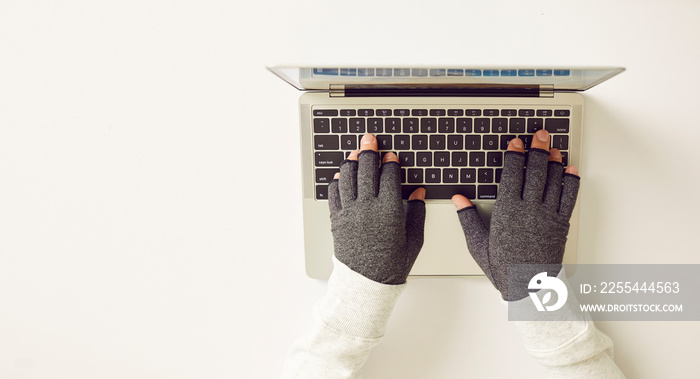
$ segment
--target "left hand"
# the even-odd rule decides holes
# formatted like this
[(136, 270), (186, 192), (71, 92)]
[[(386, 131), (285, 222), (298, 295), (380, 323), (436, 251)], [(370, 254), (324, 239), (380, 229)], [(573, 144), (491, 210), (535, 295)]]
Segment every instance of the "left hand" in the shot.
[(380, 168), (377, 141), (373, 135), (367, 134), (362, 138), (361, 145), (362, 151), (354, 151), (340, 166), (340, 172), (329, 185), (329, 204), (331, 215), (331, 224), (336, 258), (354, 271), (376, 282), (387, 284), (401, 284), (405, 282), (423, 244), (425, 212), (425, 189), (419, 188), (411, 194), (405, 211), (401, 195), (400, 168), (398, 159), (394, 153), (386, 153)]

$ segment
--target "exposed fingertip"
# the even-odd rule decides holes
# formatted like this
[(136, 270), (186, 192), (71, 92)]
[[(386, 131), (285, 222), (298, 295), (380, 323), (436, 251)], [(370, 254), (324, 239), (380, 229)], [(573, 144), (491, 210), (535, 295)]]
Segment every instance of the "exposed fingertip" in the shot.
[(553, 148), (550, 150), (550, 154), (548, 160), (551, 161), (562, 162), (562, 156), (559, 150), (555, 148)]
[(362, 138), (360, 142), (362, 151), (363, 150), (371, 150), (378, 151), (377, 141), (375, 136), (370, 133), (366, 133)]
[(333, 179), (339, 179), (340, 175), (339, 171), (338, 173), (337, 171), (334, 175)]
[(347, 158), (349, 160), (357, 160), (357, 157), (360, 152), (360, 150), (355, 150), (351, 152), (350, 153)]
[(382, 160), (383, 164), (384, 163), (391, 161), (399, 162), (398, 158), (393, 152), (389, 152), (385, 154)]
[(452, 197), (452, 201), (455, 206), (458, 210), (467, 207), (473, 206), (473, 204), (469, 199), (462, 195), (457, 194)]
[(425, 197), (425, 188), (421, 187), (413, 191), (409, 197), (408, 201), (415, 200), (419, 200), (424, 201)]
[(574, 166), (569, 166), (565, 171), (566, 173), (576, 175), (578, 176), (579, 174), (577, 168)]
[(508, 145), (507, 150), (511, 151), (515, 151), (524, 152), (524, 145), (523, 141), (519, 138), (516, 137), (511, 140)]

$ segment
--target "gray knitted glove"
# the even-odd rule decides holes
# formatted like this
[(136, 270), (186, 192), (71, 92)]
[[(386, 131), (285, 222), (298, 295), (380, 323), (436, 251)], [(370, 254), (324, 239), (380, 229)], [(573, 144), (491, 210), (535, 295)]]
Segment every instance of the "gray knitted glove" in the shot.
[(548, 162), (549, 152), (534, 148), (529, 150), (527, 169), (523, 170), (525, 159), (525, 153), (510, 151), (505, 152), (504, 165), (498, 197), (492, 213), (490, 231), (481, 219), (475, 205), (458, 210), (458, 216), (464, 231), (470, 253), (494, 285), (501, 293), (504, 299), (510, 301), (518, 300), (528, 296), (528, 282), (539, 270), (536, 265), (510, 276), (514, 283), (508, 283), (507, 267), (511, 264), (561, 264), (569, 228), (569, 221), (576, 201), (580, 178), (576, 175), (565, 173), (560, 162)]
[(332, 231), (336, 258), (354, 271), (376, 282), (387, 284), (401, 284), (405, 282), (423, 244), (423, 236), (425, 213), (425, 203), (420, 200), (409, 201), (405, 211), (401, 196), (400, 170), (398, 162), (386, 162), (379, 167), (379, 154), (371, 150), (364, 150), (358, 154), (358, 160), (344, 160), (340, 166), (340, 179), (333, 180), (329, 186), (329, 202)]

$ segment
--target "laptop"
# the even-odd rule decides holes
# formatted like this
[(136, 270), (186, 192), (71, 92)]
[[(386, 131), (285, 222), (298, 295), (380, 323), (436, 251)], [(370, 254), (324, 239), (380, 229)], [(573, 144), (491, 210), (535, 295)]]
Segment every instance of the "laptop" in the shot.
[[(578, 68), (566, 67), (267, 67), (275, 74), (302, 92), (299, 102), (300, 117), (303, 218), (306, 273), (312, 278), (327, 279), (332, 271), (333, 245), (327, 199), (327, 187), (342, 160), (352, 151), (359, 148), (359, 140), (366, 132), (377, 136), (380, 153), (395, 152), (402, 166), (402, 186), (404, 200), (417, 187), (426, 187), (426, 216), (424, 245), (410, 276), (466, 276), (485, 275), (470, 255), (451, 198), (457, 192), (471, 199), (488, 226), (497, 194), (503, 162), (503, 154), (511, 138), (518, 137), (524, 140), (527, 149), (535, 131), (544, 128), (550, 132), (552, 145), (561, 151), (565, 165), (581, 166), (584, 100), (580, 93), (622, 72), (625, 68), (613, 67)], [(565, 265), (577, 262), (579, 204), (573, 211), (564, 260)]]

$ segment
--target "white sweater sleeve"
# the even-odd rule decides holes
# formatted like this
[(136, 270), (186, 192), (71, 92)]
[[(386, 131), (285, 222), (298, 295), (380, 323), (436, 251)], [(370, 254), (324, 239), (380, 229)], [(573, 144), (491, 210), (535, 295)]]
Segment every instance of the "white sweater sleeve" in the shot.
[[(543, 313), (543, 321), (516, 321), (516, 325), (522, 334), (527, 351), (541, 364), (547, 368), (550, 378), (625, 378), (613, 360), (613, 344), (611, 339), (595, 327), (587, 314), (583, 315), (574, 309), (576, 302), (568, 301), (564, 307), (557, 313), (559, 319), (550, 318), (547, 313)], [(532, 300), (528, 297), (521, 300), (509, 303), (509, 306), (517, 306), (522, 302), (528, 302)], [(563, 269), (558, 277), (566, 283), (566, 278)]]
[(314, 323), (311, 331), (294, 344), (287, 358), (283, 371), (282, 378), (328, 379), (337, 378), (361, 378), (361, 370), (371, 351), (381, 339), (394, 306), (405, 285), (386, 285), (375, 282), (353, 271), (334, 257), (334, 270), (329, 279), (327, 293), (316, 305), (314, 313)]

